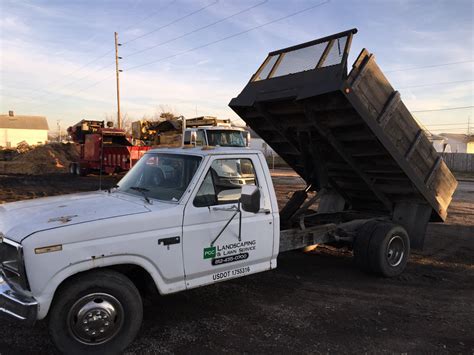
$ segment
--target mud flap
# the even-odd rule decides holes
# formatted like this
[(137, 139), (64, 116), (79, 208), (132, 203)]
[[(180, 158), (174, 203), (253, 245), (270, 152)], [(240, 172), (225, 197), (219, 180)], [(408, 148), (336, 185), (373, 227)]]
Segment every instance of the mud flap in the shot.
[(410, 245), (412, 249), (422, 250), (423, 248), (426, 230), (432, 211), (432, 207), (427, 204), (404, 202), (400, 202), (395, 205), (393, 214), (392, 221), (404, 227), (406, 230), (410, 239)]

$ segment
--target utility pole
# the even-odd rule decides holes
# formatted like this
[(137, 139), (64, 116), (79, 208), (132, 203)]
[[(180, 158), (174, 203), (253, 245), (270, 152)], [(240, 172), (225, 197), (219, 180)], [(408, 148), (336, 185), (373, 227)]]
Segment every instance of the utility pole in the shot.
[(118, 46), (122, 46), (118, 42), (118, 33), (114, 31), (115, 41), (115, 52), (116, 72), (116, 83), (117, 103), (117, 128), (121, 129), (122, 125), (121, 119), (120, 104), (120, 98), (119, 79), (119, 74), (122, 70), (119, 69), (119, 65), (118, 60), (122, 58), (118, 56)]
[(60, 124), (61, 120), (57, 120), (58, 134), (58, 142), (61, 142), (61, 126)]

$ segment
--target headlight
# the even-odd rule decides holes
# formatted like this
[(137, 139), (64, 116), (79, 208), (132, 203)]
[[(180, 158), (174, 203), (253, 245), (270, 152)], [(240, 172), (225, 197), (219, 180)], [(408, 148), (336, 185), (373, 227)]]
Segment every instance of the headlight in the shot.
[(29, 286), (27, 282), (23, 259), (23, 250), (20, 244), (10, 241), (0, 234), (0, 268), (3, 278), (14, 288), (20, 290), (27, 290)]

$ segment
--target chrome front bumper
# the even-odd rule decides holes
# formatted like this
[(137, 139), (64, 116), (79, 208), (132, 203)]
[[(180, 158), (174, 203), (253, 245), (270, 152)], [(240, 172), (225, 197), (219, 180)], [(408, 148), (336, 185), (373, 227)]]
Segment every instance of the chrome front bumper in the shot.
[(19, 294), (12, 289), (0, 275), (0, 314), (6, 315), (21, 322), (32, 325), (37, 320), (38, 304), (35, 299)]

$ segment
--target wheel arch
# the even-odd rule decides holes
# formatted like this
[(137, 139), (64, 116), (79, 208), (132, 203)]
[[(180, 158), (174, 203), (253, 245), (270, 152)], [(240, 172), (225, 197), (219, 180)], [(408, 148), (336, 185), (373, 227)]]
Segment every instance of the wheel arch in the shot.
[(141, 293), (145, 291), (144, 287), (147, 281), (152, 281), (155, 289), (160, 294), (164, 294), (165, 282), (153, 264), (145, 258), (127, 255), (125, 258), (119, 256), (99, 258), (81, 262), (70, 265), (57, 273), (48, 283), (40, 295), (36, 298), (39, 304), (38, 315), (38, 320), (44, 319), (48, 314), (52, 303), (60, 288), (67, 282), (79, 276), (93, 271), (108, 270), (112, 270), (120, 273), (128, 277)]

